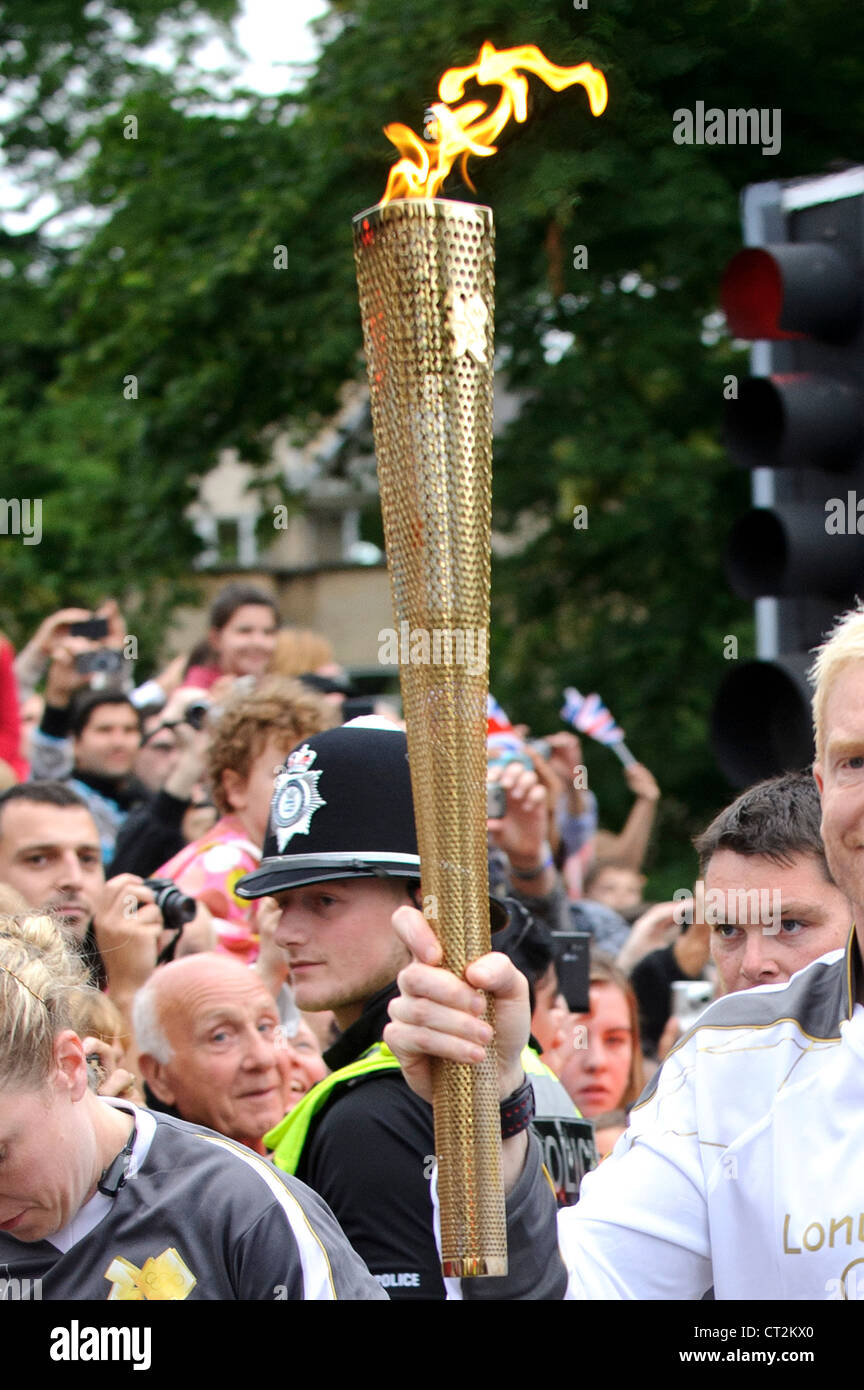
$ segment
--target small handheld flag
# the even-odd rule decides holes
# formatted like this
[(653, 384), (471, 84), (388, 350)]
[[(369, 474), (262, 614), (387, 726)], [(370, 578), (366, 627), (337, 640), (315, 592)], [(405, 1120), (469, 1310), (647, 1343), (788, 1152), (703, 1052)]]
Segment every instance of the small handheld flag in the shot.
[(561, 717), (579, 732), (585, 734), (599, 742), (612, 748), (624, 766), (634, 765), (637, 761), (624, 742), (625, 732), (616, 724), (613, 716), (595, 692), (584, 696), (574, 687), (567, 687), (564, 692), (564, 705), (561, 711)]
[(512, 757), (518, 757), (523, 748), (523, 740), (517, 735), (507, 714), (490, 692), (487, 697), (487, 748), (490, 753), (503, 760)]

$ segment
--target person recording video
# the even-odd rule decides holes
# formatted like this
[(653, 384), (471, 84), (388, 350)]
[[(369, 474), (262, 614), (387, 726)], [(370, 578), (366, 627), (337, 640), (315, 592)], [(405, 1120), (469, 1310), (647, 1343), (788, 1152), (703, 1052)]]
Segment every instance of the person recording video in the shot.
[[(15, 890), (30, 908), (51, 912), (74, 939), (95, 983), (103, 984), (124, 1018), (131, 1038), (130, 1010), (134, 994), (151, 974), (161, 953), (170, 946), (177, 929), (169, 931), (155, 891), (138, 876), (123, 873), (105, 881), (98, 829), (86, 802), (69, 786), (61, 782), (42, 781), (19, 784), (0, 794), (0, 882)], [(186, 924), (174, 950), (179, 956), (210, 948), (213, 943), (212, 925), (206, 908), (199, 904), (194, 918)]]

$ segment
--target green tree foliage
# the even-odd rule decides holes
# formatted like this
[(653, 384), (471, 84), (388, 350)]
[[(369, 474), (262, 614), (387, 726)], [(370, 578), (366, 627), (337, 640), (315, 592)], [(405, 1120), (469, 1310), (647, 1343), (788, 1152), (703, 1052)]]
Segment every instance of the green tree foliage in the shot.
[[(0, 74), (4, 99), (0, 130), (7, 171), (13, 172), (21, 210), (33, 209), (27, 233), (0, 232), (0, 413), (4, 446), (0, 462), (0, 487), (5, 498), (26, 496), (43, 499), (42, 543), (34, 547), (3, 536), (0, 624), (19, 641), (50, 610), (68, 602), (94, 603), (107, 592), (125, 595), (136, 634), (154, 639), (179, 590), (168, 582), (182, 575), (198, 547), (182, 521), (182, 509), (194, 495), (194, 480), (183, 467), (163, 470), (152, 443), (153, 421), (146, 409), (138, 409), (123, 376), (136, 371), (80, 325), (95, 288), (87, 255), (118, 208), (119, 190), (100, 200), (88, 196), (91, 168), (99, 164), (105, 131), (123, 140), (125, 104), (156, 93), (190, 111), (202, 98), (194, 73), (194, 48), (207, 24), (231, 41), (226, 25), (237, 9), (235, 0), (125, 0), (115, 5), (75, 0), (9, 0), (0, 7)], [(174, 58), (171, 72), (161, 76), (142, 53), (157, 38)], [(151, 271), (161, 251), (157, 241), (142, 246), (149, 229), (142, 219), (131, 236)], [(114, 275), (108, 320), (126, 312), (119, 275)], [(124, 324), (128, 342), (136, 333), (134, 315)], [(109, 236), (107, 255), (116, 254)]]
[[(739, 243), (738, 195), (745, 183), (817, 173), (861, 156), (864, 13), (844, 0), (752, 0), (744, 7), (713, 0), (592, 0), (587, 9), (552, 0), (338, 0), (323, 23), (324, 51), (302, 94), (247, 99), (239, 114), (176, 76), (143, 69), (121, 43), (117, 67), (102, 73), (98, 37), (75, 31), (74, 3), (14, 7), (18, 76), (38, 62), (53, 74), (55, 104), (63, 104), (62, 61), (37, 16), (54, 9), (71, 27), (59, 47), (91, 73), (82, 98), (69, 97), (75, 120), (36, 122), (29, 143), (65, 162), (58, 178), (62, 205), (94, 208), (92, 224), (64, 242), (38, 231), (0, 245), (0, 417), (4, 426), (3, 494), (44, 491), (47, 526), (41, 547), (5, 546), (1, 622), (15, 630), (56, 600), (127, 584), (148, 601), (188, 571), (194, 547), (182, 510), (222, 445), (262, 461), (269, 431), (279, 424), (311, 425), (333, 408), (341, 382), (363, 371), (349, 224), (355, 213), (379, 200), (393, 153), (380, 128), (399, 120), (419, 130), (443, 69), (472, 61), (485, 37), (501, 48), (533, 42), (559, 65), (590, 60), (608, 75), (609, 109), (595, 120), (580, 87), (555, 95), (532, 77), (529, 122), (502, 135), (498, 157), (471, 162), (475, 196), (453, 174), (445, 193), (489, 203), (495, 211), (497, 254), (496, 330), (504, 384), (523, 407), (495, 441), (495, 528), (511, 540), (494, 565), (493, 687), (505, 708), (540, 731), (555, 726), (563, 685), (599, 690), (667, 794), (657, 856), (657, 891), (683, 881), (691, 866), (685, 839), (728, 795), (707, 748), (707, 720), (729, 633), (751, 654), (750, 608), (729, 595), (720, 567), (725, 534), (746, 499), (746, 480), (728, 464), (719, 441), (723, 377), (746, 369), (746, 357), (711, 328), (720, 269)], [(673, 113), (696, 103), (781, 110), (783, 147), (774, 157), (750, 146), (678, 145), (673, 140)], [(609, 823), (618, 824), (630, 800), (612, 754), (588, 748), (589, 777)], [(152, 1), (126, 10), (142, 25), (170, 8)], [(123, 116), (137, 118), (137, 139), (124, 138)], [(127, 374), (137, 377), (137, 400), (122, 395)], [(231, 6), (212, 3), (208, 14), (224, 19)], [(16, 150), (28, 146), (16, 117)]]

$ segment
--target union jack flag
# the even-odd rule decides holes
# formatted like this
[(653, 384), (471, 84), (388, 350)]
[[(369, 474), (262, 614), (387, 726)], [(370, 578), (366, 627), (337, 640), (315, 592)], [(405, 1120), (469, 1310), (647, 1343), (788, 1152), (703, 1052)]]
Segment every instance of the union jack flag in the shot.
[(509, 732), (513, 727), (509, 717), (491, 693), (487, 697), (487, 734)]
[(575, 687), (567, 687), (564, 692), (565, 703), (561, 711), (561, 717), (578, 731), (585, 734), (603, 744), (612, 746), (623, 742), (625, 735), (623, 730), (615, 723), (614, 718), (595, 692), (584, 697)]
[(509, 717), (490, 693), (487, 698), (487, 748), (498, 756), (519, 754), (522, 749), (522, 741), (515, 732)]

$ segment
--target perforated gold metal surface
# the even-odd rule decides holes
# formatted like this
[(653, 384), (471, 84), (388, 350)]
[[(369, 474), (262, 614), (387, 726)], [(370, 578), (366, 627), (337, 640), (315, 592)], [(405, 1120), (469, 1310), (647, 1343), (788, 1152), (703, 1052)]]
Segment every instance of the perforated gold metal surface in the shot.
[[(400, 673), (421, 864), (424, 909), (443, 945), (446, 966), (461, 975), (467, 963), (490, 949), (485, 795), (490, 547), (494, 250), (490, 209), (437, 199), (411, 199), (376, 207), (354, 219), (355, 251), (387, 554), (400, 654)], [(506, 1273), (506, 1234), (500, 1158), (500, 1129), (496, 1063), (492, 1050), (481, 1068), (445, 1063), (437, 1065), (434, 1107), (444, 1273), (466, 1275)]]

